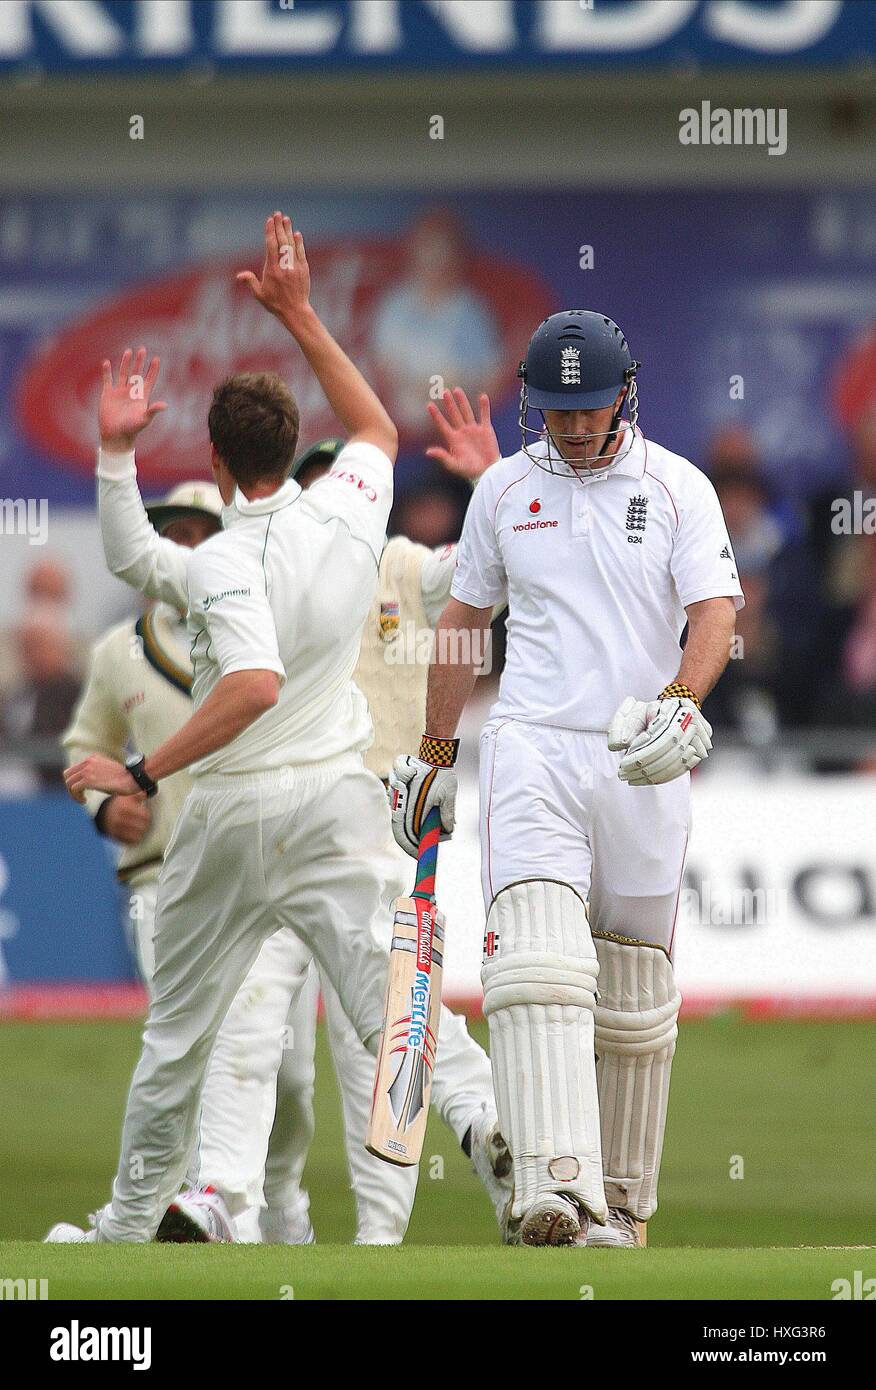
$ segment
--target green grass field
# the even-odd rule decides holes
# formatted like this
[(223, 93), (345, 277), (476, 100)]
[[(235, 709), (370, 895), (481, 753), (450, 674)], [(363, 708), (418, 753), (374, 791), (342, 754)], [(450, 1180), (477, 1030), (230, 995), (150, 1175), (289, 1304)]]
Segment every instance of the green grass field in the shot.
[(353, 1210), (340, 1138), (339, 1104), (324, 1039), (319, 1040), (316, 1138), (307, 1173), (318, 1246), (306, 1249), (247, 1247), (45, 1248), (36, 1243), (55, 1220), (79, 1222), (109, 1194), (127, 1083), (137, 1054), (139, 1027), (131, 1023), (1, 1024), (0, 1037), (0, 1278), (48, 1277), (51, 1297), (214, 1298), (673, 1298), (830, 1298), (834, 1279), (876, 1276), (876, 1249), (818, 1248), (873, 1246), (876, 1229), (876, 1156), (872, 1140), (876, 1082), (872, 1065), (876, 1027), (868, 1023), (748, 1023), (732, 1015), (683, 1025), (676, 1062), (659, 1212), (649, 1227), (650, 1250), (643, 1252), (534, 1251), (501, 1249), (492, 1212), (450, 1132), (432, 1118), (417, 1200), (406, 1247), (395, 1250), (351, 1249)]

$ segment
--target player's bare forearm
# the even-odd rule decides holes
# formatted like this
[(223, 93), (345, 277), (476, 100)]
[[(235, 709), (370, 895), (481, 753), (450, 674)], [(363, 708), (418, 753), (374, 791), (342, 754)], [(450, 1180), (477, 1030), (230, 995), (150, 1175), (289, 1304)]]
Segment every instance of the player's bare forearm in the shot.
[(149, 776), (156, 781), (171, 775), (230, 743), (268, 709), (275, 705), (279, 691), (279, 678), (272, 670), (234, 672), (222, 678), (195, 714), (147, 759), (145, 769)]
[(312, 307), (308, 306), (306, 312), (296, 314), (290, 321), (282, 320), (295, 339), (318, 379), (331, 408), (341, 423), (348, 438), (363, 440), (377, 446), (394, 462), (397, 453), (398, 437), (395, 426), (376, 394), (358, 369), (331, 335)]
[(394, 462), (397, 450), (397, 430), (377, 396), (322, 323), (310, 302), (310, 272), (301, 231), (294, 230), (290, 218), (278, 211), (267, 218), (265, 225), (265, 257), (261, 278), (248, 271), (240, 272), (237, 277), (261, 304), (281, 322), (295, 339), (317, 377), (331, 407), (348, 437), (377, 445)]
[(488, 629), (493, 615), (491, 608), (476, 608), (451, 597), (438, 622), (435, 634), (435, 647), (429, 674), (426, 716), (426, 732), (435, 737), (453, 738), (460, 717), (473, 688), (484, 657)]
[(729, 661), (735, 628), (735, 606), (732, 598), (721, 597), (690, 604), (686, 610), (689, 627), (687, 641), (676, 680), (690, 687), (702, 702), (713, 689)]

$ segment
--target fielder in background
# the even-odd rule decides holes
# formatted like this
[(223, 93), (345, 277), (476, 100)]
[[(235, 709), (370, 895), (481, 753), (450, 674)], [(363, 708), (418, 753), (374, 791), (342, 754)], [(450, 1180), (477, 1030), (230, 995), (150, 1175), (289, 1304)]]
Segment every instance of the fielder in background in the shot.
[[(381, 556), (377, 589), (364, 628), (354, 680), (367, 699), (375, 736), (364, 756), (365, 764), (385, 784), (397, 751), (415, 740), (424, 720), (429, 647), (434, 627), (447, 602), (456, 562), (456, 545), (450, 544), (433, 551), (400, 535), (387, 541)], [(408, 1224), (417, 1184), (417, 1168), (394, 1168), (368, 1153), (364, 1146), (374, 1080), (374, 1060), (359, 1042), (325, 973), (319, 970), (329, 1040), (342, 1099), (346, 1148), (357, 1212), (357, 1244), (396, 1244), (402, 1240)], [(497, 1126), (489, 1058), (468, 1033), (464, 1019), (443, 1007), (431, 1101), (472, 1161), (501, 1219), (510, 1197), (510, 1160)], [(317, 998), (311, 980), (290, 1013), (287, 1029), (293, 1044), (285, 1049), (278, 1077), (276, 1117), (269, 1145), (264, 1184), (265, 1208), (259, 1217), (263, 1240), (288, 1243), (300, 1226), (304, 1195), (299, 1184), (314, 1126), (300, 1124), (301, 1072), (309, 1076), (312, 1095)], [(462, 393), (445, 392), (444, 405), (451, 424), (444, 427), (445, 444), (453, 440), (453, 453), (437, 447), (428, 451), (452, 471), (474, 483), (501, 455), (484, 396), (477, 421)], [(383, 947), (389, 946), (393, 900), (409, 891), (410, 864), (395, 844), (387, 811), (380, 869), (384, 877), (383, 909), (373, 924)], [(307, 490), (330, 471), (344, 443), (337, 438), (317, 441), (297, 459), (292, 475)]]
[[(167, 602), (157, 602), (144, 616), (117, 624), (97, 640), (91, 652), (88, 677), (71, 724), (62, 739), (69, 765), (95, 752), (122, 761), (129, 747), (152, 751), (190, 718), (192, 674), (185, 612)], [(154, 920), (158, 878), (167, 842), (191, 784), (187, 772), (182, 771), (166, 779), (161, 798), (151, 800), (87, 791), (84, 804), (98, 831), (121, 846), (117, 876), (129, 891), (128, 922), (141, 978), (150, 993), (154, 964)], [(178, 484), (161, 503), (146, 507), (149, 520), (161, 535), (181, 546), (193, 548), (221, 529), (222, 498), (214, 483), (194, 482)]]
[[(742, 595), (724, 519), (712, 485), (693, 464), (643, 437), (637, 426), (636, 364), (620, 327), (602, 314), (577, 310), (552, 315), (535, 331), (520, 369), (522, 450), (489, 469), (469, 503), (449, 602), (437, 630), (485, 632), (494, 604), (508, 600), (507, 656), (498, 698), (480, 738), (482, 882), (487, 916), (482, 977), (500, 1128), (512, 1150), (514, 1192), (505, 1239), (535, 1245), (636, 1246), (655, 1208), (680, 997), (671, 966), (674, 930), (688, 832), (690, 771), (709, 754), (711, 730), (700, 707), (726, 665)], [(448, 833), (454, 824), (456, 725), (475, 682), (474, 667), (443, 662), (440, 639), (430, 673), (424, 738), (418, 756), (398, 758), (391, 780), (394, 830), (400, 845), (414, 855), (422, 817), (436, 804)], [(529, 424), (529, 408), (541, 412), (538, 427)]]
[(116, 379), (106, 361), (100, 411), (99, 493), (116, 492), (128, 525), (103, 538), (110, 568), (155, 597), (186, 603), (194, 666), (192, 718), (149, 757), (134, 755), (124, 764), (93, 754), (64, 773), (69, 792), (81, 802), (87, 789), (152, 798), (165, 778), (189, 766), (195, 781), (174, 828), (159, 880), (153, 994), (141, 1054), (129, 1095), (112, 1201), (98, 1213), (89, 1235), (64, 1223), (48, 1234), (51, 1240), (149, 1241), (178, 1190), (194, 1145), (201, 1090), (216, 1034), (263, 943), (283, 927), (291, 927), (326, 969), (362, 1042), (376, 1048), (382, 1018), (387, 956), (371, 936), (371, 921), (381, 907), (382, 881), (372, 865), (385, 815), (381, 786), (361, 761), (372, 731), (365, 701), (352, 682), (363, 624), (371, 604), (391, 501), (397, 433), (376, 395), (328, 332), (310, 304), (310, 276), (302, 236), (277, 212), (265, 224), (265, 261), (260, 279), (247, 270), (238, 277), (293, 336), (350, 438), (335, 468), (307, 497), (289, 476), (300, 426), (297, 405), (286, 384), (270, 374), (234, 376), (216, 388), (209, 416), (211, 465), (225, 505), (223, 531), (192, 551), (167, 543), (150, 528), (137, 491), (134, 441), (164, 404), (151, 401), (160, 362), (125, 352)]

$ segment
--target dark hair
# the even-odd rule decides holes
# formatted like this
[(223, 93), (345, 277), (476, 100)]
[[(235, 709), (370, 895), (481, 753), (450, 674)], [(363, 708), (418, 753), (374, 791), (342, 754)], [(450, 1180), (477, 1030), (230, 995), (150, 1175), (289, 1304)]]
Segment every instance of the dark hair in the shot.
[(226, 379), (215, 388), (208, 416), (209, 437), (216, 451), (239, 485), (251, 485), (264, 479), (283, 479), (287, 474), (294, 458), (299, 432), (299, 410), (291, 390), (279, 376), (273, 373), (239, 373)]

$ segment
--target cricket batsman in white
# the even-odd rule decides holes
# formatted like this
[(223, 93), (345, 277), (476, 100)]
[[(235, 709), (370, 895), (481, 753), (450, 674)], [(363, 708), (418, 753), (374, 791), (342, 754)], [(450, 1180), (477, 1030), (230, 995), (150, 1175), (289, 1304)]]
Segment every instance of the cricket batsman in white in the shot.
[[(192, 717), (148, 758), (132, 756), (125, 765), (96, 754), (69, 768), (64, 780), (78, 800), (89, 790), (151, 798), (165, 778), (188, 766), (194, 781), (167, 848), (157, 898), (153, 992), (141, 1057), (132, 1080), (112, 1201), (98, 1213), (88, 1237), (63, 1227), (53, 1238), (148, 1242), (181, 1183), (194, 1143), (201, 1087), (218, 1029), (265, 940), (290, 926), (319, 960), (362, 1042), (377, 1049), (388, 955), (371, 932), (381, 902), (382, 787), (361, 761), (372, 731), (365, 701), (352, 682), (361, 632), (373, 595), (391, 500), (397, 431), (376, 396), (324, 327), (310, 304), (310, 277), (303, 242), (288, 218), (277, 212), (267, 219), (262, 280), (245, 271), (240, 277), (295, 338), (349, 439), (332, 472), (306, 495), (289, 475), (298, 435), (298, 408), (286, 385), (271, 375), (233, 377), (216, 390), (210, 412), (211, 463), (225, 505), (223, 531), (193, 550), (161, 541), (143, 516), (158, 588), (165, 568), (169, 596), (185, 583), (194, 675)], [(141, 350), (124, 354), (116, 382), (104, 363), (99, 479), (130, 487), (135, 478), (134, 441), (164, 403), (150, 401), (160, 367)]]
[[(508, 1243), (629, 1247), (644, 1243), (644, 1225), (655, 1211), (680, 997), (673, 974), (673, 938), (688, 833), (690, 771), (709, 754), (712, 731), (700, 708), (727, 663), (742, 593), (721, 508), (710, 482), (691, 462), (644, 438), (637, 427), (636, 364), (619, 326), (600, 313), (576, 310), (552, 315), (535, 331), (520, 369), (522, 450), (488, 470), (469, 504), (451, 594), (437, 629), (484, 631), (496, 602), (509, 602), (507, 658), (497, 701), (481, 734), (481, 843), (486, 925), (482, 978), (500, 1128), (512, 1149), (514, 1194), (505, 1232)], [(472, 666), (442, 663), (440, 641), (429, 677), (425, 733), (418, 756), (397, 759), (391, 780), (394, 831), (401, 846), (414, 855), (422, 818), (437, 804), (447, 833), (454, 824), (456, 727), (476, 676)], [(530, 407), (542, 415), (538, 427), (529, 425)]]

